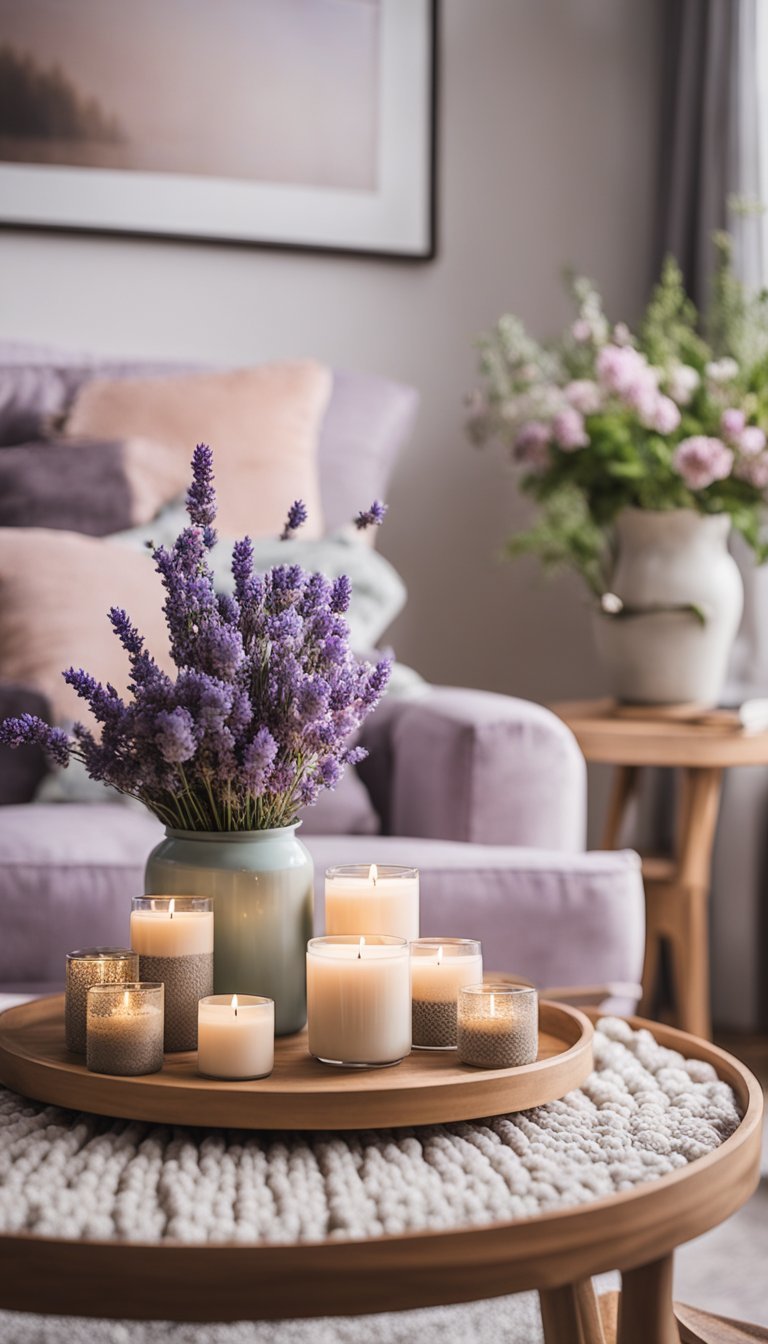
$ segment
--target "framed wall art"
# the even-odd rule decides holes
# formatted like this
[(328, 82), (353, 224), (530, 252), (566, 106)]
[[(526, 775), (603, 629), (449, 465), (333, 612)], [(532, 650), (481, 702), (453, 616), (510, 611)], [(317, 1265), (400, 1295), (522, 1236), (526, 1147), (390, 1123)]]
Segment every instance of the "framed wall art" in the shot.
[(434, 252), (435, 38), (436, 0), (130, 0), (0, 0), (0, 224), (350, 251), (425, 260)]

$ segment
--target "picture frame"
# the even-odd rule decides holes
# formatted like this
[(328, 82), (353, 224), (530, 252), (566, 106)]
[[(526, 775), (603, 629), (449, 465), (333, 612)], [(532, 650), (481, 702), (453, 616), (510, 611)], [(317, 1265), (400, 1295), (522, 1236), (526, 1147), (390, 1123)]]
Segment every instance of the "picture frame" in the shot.
[[(132, 103), (121, 113), (118, 92), (128, 84), (127, 71), (113, 71), (114, 112), (105, 71), (86, 67), (80, 51), (72, 48), (78, 72), (71, 81), (73, 107), (87, 111), (80, 141), (18, 136), (0, 123), (0, 225), (13, 228), (59, 230), (330, 252), (423, 261), (435, 256), (436, 87), (437, 0), (251, 0), (254, 15), (269, 19), (253, 42), (271, 74), (274, 103), (261, 153), (269, 161), (262, 179), (258, 162), (239, 177), (229, 161), (223, 173), (209, 170), (220, 148), (229, 159), (252, 144), (246, 131), (249, 78), (242, 32), (232, 32), (232, 87), (226, 103), (246, 110), (241, 137), (206, 121), (202, 136), (191, 129), (164, 139), (162, 80), (151, 130), (132, 135)], [(0, 0), (0, 49), (11, 39), (37, 80), (68, 75), (66, 52), (52, 64), (50, 23), (33, 28), (36, 0)], [(147, 10), (115, 0), (60, 0), (68, 35), (80, 27), (87, 37), (95, 16), (135, 27), (144, 11), (149, 26), (166, 5), (169, 17), (182, 0), (145, 0)], [(206, 21), (226, 59), (226, 11), (240, 0), (195, 0), (202, 44)], [(142, 99), (152, 99), (152, 81), (137, 86), (137, 118), (150, 123)], [(264, 36), (277, 26), (274, 54), (264, 53)], [(107, 91), (100, 104), (88, 81), (91, 74)], [(296, 180), (274, 179), (296, 164)], [(122, 60), (119, 40), (111, 59)], [(301, 74), (311, 88), (305, 100)]]

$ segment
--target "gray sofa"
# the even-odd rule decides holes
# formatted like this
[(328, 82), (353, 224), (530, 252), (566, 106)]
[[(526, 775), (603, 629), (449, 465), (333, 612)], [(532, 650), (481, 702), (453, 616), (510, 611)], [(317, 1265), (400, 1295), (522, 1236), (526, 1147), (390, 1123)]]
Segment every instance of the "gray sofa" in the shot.
[[(322, 879), (330, 863), (379, 861), (415, 864), (422, 873), (422, 933), (480, 937), (488, 970), (513, 970), (545, 985), (633, 982), (641, 977), (644, 899), (638, 859), (632, 852), (585, 853), (585, 765), (571, 732), (547, 710), (524, 701), (483, 692), (431, 687), (416, 698), (387, 699), (364, 729), (364, 741), (371, 753), (355, 778), (306, 816), (303, 834), (316, 862), (318, 928), (322, 927)], [(162, 832), (158, 823), (141, 809), (103, 802), (31, 803), (45, 765), (31, 754), (14, 762), (5, 750), (0, 760), (0, 990), (30, 992), (56, 987), (62, 982), (64, 953), (72, 947), (126, 941), (130, 895), (142, 892), (144, 860)], [(336, 374), (319, 448), (323, 504), (329, 528), (341, 524), (364, 502), (384, 495), (396, 454), (411, 428), (417, 402), (413, 390), (369, 375)], [(84, 379), (104, 373), (166, 372), (166, 365), (106, 364), (23, 347), (0, 347), (0, 447), (39, 436), (45, 423), (63, 411)], [(29, 688), (0, 687), (0, 714), (40, 708)], [(633, 1006), (625, 997), (610, 1006), (624, 1010)]]

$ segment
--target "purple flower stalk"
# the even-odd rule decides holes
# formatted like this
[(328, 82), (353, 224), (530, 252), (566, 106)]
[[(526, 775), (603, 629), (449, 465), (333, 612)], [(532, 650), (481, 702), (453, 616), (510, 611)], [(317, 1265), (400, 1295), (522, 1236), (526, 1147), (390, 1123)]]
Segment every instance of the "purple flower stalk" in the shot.
[[(262, 829), (291, 824), (300, 808), (314, 803), (322, 789), (335, 787), (345, 767), (363, 758), (364, 749), (346, 744), (386, 689), (391, 665), (387, 658), (374, 665), (358, 662), (351, 651), (345, 619), (352, 587), (346, 575), (333, 581), (295, 565), (280, 565), (260, 577), (253, 573), (253, 547), (248, 537), (236, 543), (233, 552), (234, 597), (217, 595), (207, 553), (216, 540), (212, 450), (201, 444), (195, 449), (187, 508), (190, 521), (171, 548), (154, 548), (153, 557), (165, 590), (165, 609), (176, 679), (161, 670), (126, 611), (113, 607), (108, 618), (130, 662), (130, 696), (125, 699), (78, 667), (63, 674), (89, 709), (99, 731), (77, 724), (71, 736), (28, 714), (0, 723), (0, 742), (15, 746), (40, 745), (58, 765), (80, 759), (92, 777), (142, 801), (164, 824), (177, 829), (227, 831)], [(289, 512), (286, 530), (294, 531), (307, 517), (303, 504), (297, 500)], [(382, 521), (384, 506), (376, 502), (368, 512), (366, 525)]]
[(302, 525), (306, 523), (308, 515), (306, 507), (302, 500), (296, 500), (290, 507), (285, 525), (280, 536), (280, 540), (286, 541), (291, 539), (295, 533)]
[(371, 526), (380, 526), (383, 522), (388, 506), (379, 500), (374, 500), (369, 509), (358, 513), (354, 521), (355, 525), (358, 530), (363, 530)]

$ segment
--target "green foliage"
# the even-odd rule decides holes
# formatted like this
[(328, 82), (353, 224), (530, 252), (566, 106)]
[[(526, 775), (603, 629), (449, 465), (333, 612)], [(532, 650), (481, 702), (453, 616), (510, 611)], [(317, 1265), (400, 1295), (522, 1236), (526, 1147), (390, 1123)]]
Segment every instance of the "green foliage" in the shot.
[(653, 291), (643, 320), (640, 326), (638, 344), (652, 365), (662, 367), (677, 363), (691, 366), (701, 371), (711, 356), (707, 343), (697, 334), (698, 314), (695, 306), (686, 294), (681, 270), (673, 257), (668, 256), (663, 265), (661, 278)]

